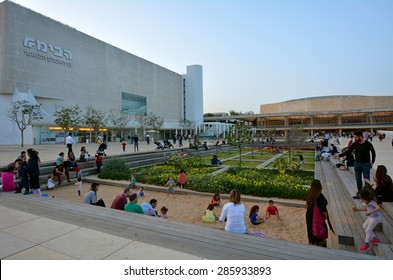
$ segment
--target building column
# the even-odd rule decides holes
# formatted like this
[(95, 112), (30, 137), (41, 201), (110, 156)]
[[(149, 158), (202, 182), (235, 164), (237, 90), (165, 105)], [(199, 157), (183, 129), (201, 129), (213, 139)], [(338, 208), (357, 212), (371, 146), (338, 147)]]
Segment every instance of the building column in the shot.
[(339, 115), (337, 117), (338, 127), (339, 125), (339, 136), (342, 136), (342, 126), (341, 128), (342, 124), (342, 117), (343, 116)]

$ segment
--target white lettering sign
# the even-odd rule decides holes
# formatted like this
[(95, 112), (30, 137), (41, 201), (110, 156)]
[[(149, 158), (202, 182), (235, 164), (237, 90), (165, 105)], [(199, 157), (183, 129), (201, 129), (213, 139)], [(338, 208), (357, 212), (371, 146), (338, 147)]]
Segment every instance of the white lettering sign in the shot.
[(51, 44), (26, 36), (23, 43), (25, 48), (26, 47), (31, 49), (34, 48), (38, 51), (45, 53), (51, 52), (54, 56), (62, 58), (64, 58), (67, 60), (72, 61), (72, 52), (66, 49), (63, 49), (57, 46), (55, 46)]

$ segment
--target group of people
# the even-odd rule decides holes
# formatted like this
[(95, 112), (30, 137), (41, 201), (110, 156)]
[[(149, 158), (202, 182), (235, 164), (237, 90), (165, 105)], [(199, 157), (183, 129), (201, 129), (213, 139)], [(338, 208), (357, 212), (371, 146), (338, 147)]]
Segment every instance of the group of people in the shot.
[[(380, 204), (384, 201), (393, 201), (393, 185), (391, 177), (387, 174), (386, 167), (382, 166), (378, 166), (376, 175), (374, 178), (376, 185), (374, 186), (368, 179), (365, 183), (369, 183), (372, 189), (364, 187), (357, 193), (362, 200), (364, 206), (359, 208), (355, 206), (351, 207), (354, 212), (360, 211), (364, 211), (367, 218), (362, 226), (365, 231), (365, 241), (359, 248), (360, 252), (370, 248), (370, 243), (375, 244), (381, 243), (374, 232), (374, 230), (377, 224), (381, 223)], [(324, 221), (324, 228), (325, 226), (326, 236), (315, 230), (318, 218), (315, 215), (316, 212), (315, 207), (317, 208), (319, 213), (321, 213), (323, 221), (327, 220), (330, 230), (334, 231), (331, 226), (327, 208), (328, 202), (324, 195), (322, 193), (322, 183), (318, 180), (314, 180), (311, 185), (310, 189), (307, 194), (306, 200), (307, 208), (306, 216), (307, 232), (309, 244), (326, 247), (326, 241), (328, 229)]]
[[(208, 206), (206, 211), (202, 217), (202, 221), (205, 222), (212, 223), (218, 221), (222, 222), (226, 222), (225, 230), (229, 232), (240, 233), (248, 233), (246, 225), (244, 219), (246, 212), (245, 206), (241, 202), (241, 195), (239, 190), (233, 189), (229, 195), (229, 202), (224, 205), (222, 209), (220, 217), (216, 216), (214, 212), (214, 207), (221, 206), (221, 200), (219, 192), (215, 193)], [(274, 204), (273, 200), (269, 200), (268, 205), (266, 209), (265, 218), (259, 216), (259, 206), (255, 205), (250, 209), (249, 216), (250, 224), (255, 225), (260, 224), (264, 222), (269, 218), (273, 216), (279, 217), (279, 213), (278, 209)]]
[[(16, 193), (22, 193), (26, 195), (31, 193), (41, 195), (40, 182), (39, 183), (40, 169), (40, 159), (36, 150), (32, 149), (27, 149), (27, 151), (22, 151), (15, 161), (9, 164), (3, 169), (1, 177), (2, 181), (2, 190), (6, 192), (13, 191)], [(19, 180), (18, 183), (15, 183), (16, 176)]]
[[(133, 189), (129, 186), (124, 189), (122, 193), (115, 197), (112, 203), (110, 208), (128, 212), (135, 213), (143, 214), (151, 216), (155, 216), (163, 218), (168, 218), (167, 213), (169, 209), (164, 206), (160, 208), (160, 214), (155, 209), (159, 203), (156, 199), (152, 199), (148, 202), (145, 202), (141, 204), (138, 204), (138, 198), (144, 196), (140, 194), (142, 190), (143, 193), (143, 188), (137, 193), (133, 193)], [(97, 197), (97, 193), (100, 185), (97, 183), (92, 183), (89, 191), (85, 194), (83, 199), (83, 203), (96, 206), (107, 207), (103, 199)]]
[[(387, 173), (387, 167), (383, 165), (377, 165), (376, 173), (373, 179), (375, 183), (370, 182), (370, 171), (376, 159), (376, 152), (371, 142), (366, 140), (363, 132), (358, 131), (353, 134), (354, 141), (349, 142), (349, 147), (342, 149), (342, 152), (334, 156), (337, 158), (343, 158), (343, 163), (344, 169), (354, 165), (357, 189), (357, 192), (353, 199), (362, 199), (365, 206), (360, 208), (353, 206), (353, 212), (361, 211), (365, 211), (367, 218), (363, 225), (366, 235), (364, 243), (359, 249), (361, 251), (367, 250), (370, 246), (370, 242), (376, 244), (380, 242), (373, 231), (376, 225), (381, 222), (380, 207), (378, 205), (385, 201), (389, 202), (393, 202), (393, 183), (391, 178)], [(309, 243), (315, 245), (326, 247), (326, 239), (319, 235), (314, 231), (315, 227), (314, 223), (317, 219), (314, 215), (314, 206), (317, 206), (324, 219), (329, 221), (329, 216), (327, 210), (327, 201), (322, 192), (322, 187), (319, 180), (314, 180), (307, 195), (307, 211), (306, 218)], [(363, 181), (367, 185), (363, 187)]]

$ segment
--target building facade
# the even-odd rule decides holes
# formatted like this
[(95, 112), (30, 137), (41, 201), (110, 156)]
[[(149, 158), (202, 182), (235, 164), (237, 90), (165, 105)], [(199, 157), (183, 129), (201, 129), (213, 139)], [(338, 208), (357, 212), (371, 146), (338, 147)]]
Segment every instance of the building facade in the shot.
[[(6, 1), (0, 3), (0, 105), (2, 129), (0, 136), (0, 144), (20, 144), (20, 133), (16, 125), (9, 121), (6, 115), (11, 103), (20, 100), (27, 100), (33, 104), (40, 104), (44, 119), (35, 123), (25, 131), (25, 144), (39, 144), (56, 142), (59, 135), (59, 128), (55, 127), (53, 114), (58, 108), (78, 105), (83, 112), (88, 105), (107, 113), (112, 109), (121, 108), (131, 115), (152, 113), (164, 119), (163, 130), (179, 129), (179, 120), (185, 118), (197, 122), (203, 122), (203, 92), (202, 65), (192, 65), (187, 67), (187, 73), (183, 75), (179, 74), (108, 44), (61, 23), (12, 2)], [(137, 123), (130, 123), (129, 129), (137, 127)], [(79, 133), (90, 130), (82, 127)], [(108, 133), (112, 129), (108, 123)]]
[(274, 133), (277, 136), (285, 136), (287, 132), (295, 128), (301, 128), (310, 135), (314, 135), (314, 133), (329, 132), (335, 134), (343, 134), (359, 130), (374, 132), (385, 130), (393, 130), (393, 96), (331, 96), (304, 98), (276, 103), (260, 105), (260, 114), (231, 116), (213, 117), (204, 117), (205, 121), (224, 121), (236, 119), (246, 120), (253, 127), (255, 134), (265, 135)]
[(360, 129), (375, 132), (376, 130), (389, 129), (393, 129), (393, 96), (326, 96), (298, 99), (272, 104), (260, 105), (260, 112), (261, 116), (257, 121), (257, 125), (268, 129), (273, 127), (284, 131), (296, 126), (309, 130), (311, 135), (322, 130), (340, 134)]

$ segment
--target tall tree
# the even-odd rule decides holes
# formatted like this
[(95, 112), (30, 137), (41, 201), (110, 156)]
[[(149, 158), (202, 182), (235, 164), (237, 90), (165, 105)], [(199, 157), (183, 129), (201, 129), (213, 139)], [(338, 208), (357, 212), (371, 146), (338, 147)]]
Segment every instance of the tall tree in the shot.
[(252, 132), (251, 127), (247, 126), (244, 122), (240, 121), (237, 121), (237, 123), (231, 127), (231, 128), (227, 137), (228, 143), (229, 144), (238, 148), (239, 154), (239, 165), (241, 168), (242, 161), (242, 157), (241, 153), (243, 148), (251, 144), (252, 140)]
[(55, 118), (54, 122), (57, 126), (61, 127), (64, 132), (66, 132), (72, 130), (76, 130), (76, 128), (80, 126), (80, 125), (83, 121), (83, 119), (80, 114), (80, 107), (77, 105), (70, 107), (64, 107), (62, 106), (54, 112), (54, 116)]
[(33, 105), (29, 104), (25, 99), (20, 101), (12, 102), (11, 107), (8, 111), (7, 116), (11, 122), (15, 123), (20, 131), (21, 135), (21, 146), (24, 147), (24, 132), (26, 129), (33, 121), (40, 120), (43, 118), (40, 109), (40, 105)]
[(123, 137), (123, 131), (127, 126), (129, 122), (133, 119), (133, 116), (128, 114), (125, 112), (120, 108), (114, 108), (110, 110), (108, 116), (108, 120), (116, 127), (120, 130), (121, 136), (120, 138), (122, 139)]
[(86, 112), (84, 117), (84, 121), (86, 125), (93, 129), (95, 135), (94, 139), (96, 139), (100, 128), (102, 128), (106, 126), (106, 121), (105, 112), (101, 111), (90, 106), (86, 108)]

